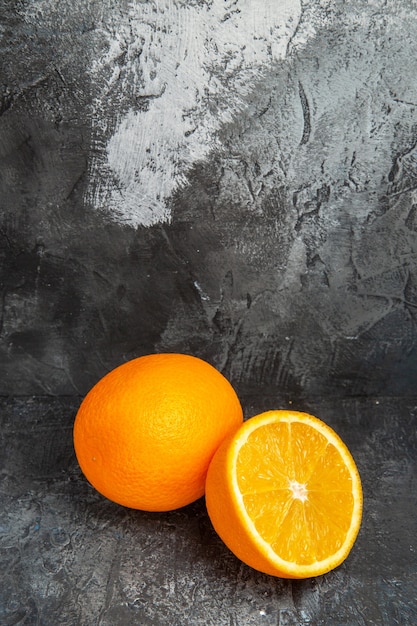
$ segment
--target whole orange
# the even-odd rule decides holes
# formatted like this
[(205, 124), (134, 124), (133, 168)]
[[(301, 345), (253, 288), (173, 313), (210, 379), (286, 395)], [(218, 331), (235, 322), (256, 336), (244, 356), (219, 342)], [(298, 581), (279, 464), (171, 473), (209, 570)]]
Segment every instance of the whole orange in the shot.
[(193, 502), (204, 494), (206, 473), (213, 455), (224, 438), (237, 430), (243, 420), (242, 408), (233, 387), (219, 371), (204, 360), (184, 354), (166, 353), (143, 356), (124, 363), (104, 376), (86, 395), (77, 413), (74, 426), (74, 447), (79, 464), (86, 478), (102, 495), (119, 504), (132, 508), (150, 511), (165, 511), (175, 509)]

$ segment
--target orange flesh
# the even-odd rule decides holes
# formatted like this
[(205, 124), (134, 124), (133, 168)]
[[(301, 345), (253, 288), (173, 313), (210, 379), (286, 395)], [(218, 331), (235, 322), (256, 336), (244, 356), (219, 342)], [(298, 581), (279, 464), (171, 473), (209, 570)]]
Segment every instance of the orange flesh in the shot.
[[(239, 451), (236, 468), (238, 486), (243, 498), (243, 504), (257, 531), (281, 559), (301, 565), (310, 565), (322, 560), (339, 550), (346, 538), (353, 512), (354, 504), (351, 476), (340, 453), (326, 437), (308, 424), (299, 422), (284, 422), (263, 425), (249, 435), (247, 440)], [(259, 458), (259, 448), (266, 450), (263, 458)]]

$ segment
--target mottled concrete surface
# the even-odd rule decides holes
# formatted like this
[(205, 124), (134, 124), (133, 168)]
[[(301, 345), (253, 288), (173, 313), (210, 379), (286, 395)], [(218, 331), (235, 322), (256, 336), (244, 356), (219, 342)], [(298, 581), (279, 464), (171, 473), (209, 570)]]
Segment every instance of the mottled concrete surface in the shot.
[[(243, 626), (251, 625), (416, 625), (416, 586), (417, 226), (417, 7), (414, 0), (190, 0), (72, 0), (0, 0), (0, 544), (1, 550), (0, 625), (70, 625)], [(340, 569), (317, 580), (291, 583), (262, 576), (235, 561), (213, 533), (201, 501), (181, 511), (158, 516), (124, 510), (107, 502), (89, 488), (76, 466), (71, 443), (72, 424), (80, 399), (103, 374), (129, 358), (156, 351), (184, 351), (209, 360), (231, 380), (242, 399), (247, 417), (262, 409), (286, 406), (312, 411), (336, 427), (351, 446), (365, 483), (364, 525), (351, 557)]]
[[(255, 71), (243, 55), (240, 66), (223, 47), (220, 67), (211, 61), (215, 94), (200, 92), (187, 114), (206, 128), (212, 108), (223, 124), (209, 129), (205, 153), (180, 168), (182, 184), (164, 199), (171, 221), (136, 227), (106, 204), (107, 195), (94, 189), (124, 184), (107, 162), (119, 121), (132, 109), (139, 117), (158, 105), (158, 98), (134, 97), (150, 61), (132, 35), (126, 34), (130, 2), (85, 2), (73, 2), (2, 2), (2, 101), (0, 123), (1, 281), (0, 394), (83, 394), (105, 371), (140, 353), (172, 350), (192, 352), (215, 363), (244, 391), (250, 385), (274, 385), (291, 392), (355, 395), (371, 393), (414, 394), (417, 370), (416, 183), (417, 73), (416, 4), (410, 1), (304, 1), (285, 55), (261, 56)], [(144, 2), (134, 5), (156, 15), (152, 30), (163, 48), (168, 12), (183, 3), (160, 3), (165, 22), (159, 25), (157, 4)], [(160, 117), (166, 125), (179, 104), (176, 96), (163, 101)], [(138, 179), (149, 196), (147, 168), (143, 171), (130, 172), (133, 188)], [(196, 2), (190, 19), (203, 21), (206, 2)], [(154, 58), (154, 74), (171, 75), (161, 60)], [(109, 48), (125, 45), (125, 54), (109, 56)], [(238, 21), (239, 47), (246, 47), (243, 29)], [(248, 80), (244, 91), (236, 75)], [(239, 110), (232, 97), (239, 93)]]
[[(195, 626), (374, 626), (413, 625), (417, 623), (416, 587), (417, 583), (417, 437), (416, 433), (417, 403), (396, 398), (382, 399), (317, 400), (304, 403), (302, 408), (321, 416), (340, 433), (352, 450), (363, 479), (365, 503), (362, 528), (350, 556), (339, 568), (321, 577), (300, 581), (287, 581), (257, 573), (240, 562), (227, 550), (212, 528), (205, 509), (204, 499), (173, 513), (153, 514), (125, 509), (104, 499), (88, 485), (77, 466), (72, 447), (72, 421), (79, 402), (75, 399), (38, 398), (2, 400), (0, 424), (3, 454), (0, 468), (2, 480), (0, 522), (0, 624), (6, 625)], [(287, 407), (285, 398), (253, 398), (244, 404), (248, 416), (277, 402)]]

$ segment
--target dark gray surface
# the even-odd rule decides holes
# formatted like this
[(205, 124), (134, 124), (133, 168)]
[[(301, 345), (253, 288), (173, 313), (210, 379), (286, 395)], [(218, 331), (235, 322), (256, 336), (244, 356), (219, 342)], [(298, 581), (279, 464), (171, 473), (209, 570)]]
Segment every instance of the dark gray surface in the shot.
[[(207, 359), (224, 372), (244, 393), (250, 386), (276, 385), (282, 392), (318, 395), (414, 395), (417, 372), (417, 234), (416, 207), (417, 73), (416, 4), (410, 0), (304, 1), (295, 33), (284, 59), (267, 61), (241, 97), (240, 111), (234, 112), (235, 74), (210, 65), (214, 80), (223, 81), (231, 103), (230, 119), (221, 123), (203, 159), (184, 174), (186, 181), (166, 201), (172, 221), (148, 227), (121, 223), (103, 200), (99, 209), (92, 204), (93, 189), (103, 183), (94, 164), (105, 161), (109, 142), (118, 120), (132, 107), (139, 116), (158, 101), (135, 98), (129, 81), (130, 53), (114, 58), (97, 73), (92, 71), (114, 41), (129, 36), (129, 2), (28, 2), (0, 2), (3, 37), (0, 45), (2, 97), (0, 157), (0, 394), (83, 395), (107, 371), (127, 359), (153, 351), (187, 351)], [(204, 95), (191, 114), (205, 124)], [(103, 96), (104, 83), (117, 71), (121, 76)], [(192, 9), (201, 16), (209, 2), (200, 1)], [(135, 3), (137, 13), (153, 6), (152, 2)], [(138, 85), (144, 55), (137, 54)], [(213, 111), (228, 104), (212, 99)], [(165, 34), (160, 30), (162, 59)], [(156, 59), (156, 73), (165, 69)], [(172, 97), (172, 115), (179, 103)]]
[[(417, 582), (417, 436), (415, 427), (417, 400), (376, 398), (304, 402), (298, 407), (319, 415), (339, 432), (351, 449), (361, 473), (364, 490), (364, 516), (360, 534), (348, 559), (337, 569), (321, 577), (300, 581), (287, 581), (257, 573), (237, 560), (216, 536), (207, 516), (203, 499), (180, 510), (162, 514), (151, 514), (125, 509), (104, 499), (87, 484), (76, 464), (72, 447), (72, 424), (79, 402), (77, 398), (35, 398), (1, 400), (1, 442), (4, 453), (1, 460), (0, 565), (0, 625), (170, 626), (334, 626), (414, 626), (417, 622), (416, 586)], [(244, 404), (247, 415), (271, 406), (291, 406), (283, 399), (264, 397)]]

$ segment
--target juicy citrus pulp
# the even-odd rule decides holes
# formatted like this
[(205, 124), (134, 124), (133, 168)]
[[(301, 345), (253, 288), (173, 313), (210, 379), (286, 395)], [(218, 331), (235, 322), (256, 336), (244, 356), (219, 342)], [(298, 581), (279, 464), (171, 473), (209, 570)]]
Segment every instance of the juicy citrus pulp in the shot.
[(74, 447), (79, 464), (87, 479), (103, 495), (115, 502), (128, 507), (152, 511), (163, 511), (179, 508), (194, 501), (204, 494), (206, 474), (210, 460), (223, 439), (238, 428), (243, 420), (242, 408), (234, 389), (224, 376), (210, 364), (196, 357), (180, 354), (153, 354), (131, 360), (109, 372), (87, 394), (80, 406), (74, 423)]
[(215, 529), (229, 548), (245, 563), (265, 573), (288, 578), (304, 578), (322, 574), (336, 567), (346, 558), (352, 547), (360, 527), (362, 511), (362, 492), (359, 474), (350, 452), (337, 434), (319, 419), (305, 413), (286, 411), (269, 411), (248, 420), (233, 434), (224, 441), (214, 456), (208, 471), (206, 485), (206, 500), (208, 512)]

